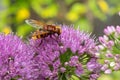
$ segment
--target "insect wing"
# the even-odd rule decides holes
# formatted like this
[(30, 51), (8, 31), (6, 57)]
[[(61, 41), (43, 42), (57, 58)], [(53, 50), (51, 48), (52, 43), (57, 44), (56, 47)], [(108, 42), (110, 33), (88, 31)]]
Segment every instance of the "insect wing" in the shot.
[(27, 24), (32, 26), (33, 27), (40, 29), (42, 29), (44, 25), (47, 25), (39, 21), (31, 19), (27, 19), (29, 20), (25, 20), (25, 21)]

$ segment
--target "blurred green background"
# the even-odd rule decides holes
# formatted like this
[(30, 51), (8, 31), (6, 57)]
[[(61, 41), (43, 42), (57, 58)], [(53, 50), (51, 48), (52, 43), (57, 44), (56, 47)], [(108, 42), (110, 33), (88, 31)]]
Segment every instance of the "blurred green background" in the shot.
[[(25, 38), (29, 36), (32, 31), (36, 30), (32, 27), (26, 24), (24, 20), (30, 18), (38, 20), (45, 22), (49, 24), (59, 24), (74, 25), (75, 28), (79, 27), (80, 29), (81, 30), (89, 32), (91, 32), (97, 36), (97, 37), (103, 34), (103, 30), (106, 26), (111, 25), (115, 25), (113, 26), (120, 25), (120, 17), (118, 14), (120, 10), (120, 0), (0, 0), (0, 32), (5, 32), (6, 34), (10, 32), (15, 32), (17, 35), (22, 36)], [(102, 75), (100, 79), (98, 80), (120, 80), (120, 72), (117, 72), (110, 75)]]

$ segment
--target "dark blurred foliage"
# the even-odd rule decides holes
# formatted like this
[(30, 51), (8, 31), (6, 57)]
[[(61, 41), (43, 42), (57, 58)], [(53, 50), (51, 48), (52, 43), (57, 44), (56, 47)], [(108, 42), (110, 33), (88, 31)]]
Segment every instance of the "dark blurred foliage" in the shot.
[(76, 29), (79, 26), (80, 29), (86, 31), (96, 33), (94, 34), (99, 35), (101, 34), (104, 27), (108, 25), (115, 25), (119, 24), (120, 16), (119, 18), (118, 13), (120, 10), (119, 0), (80, 0), (2, 0), (0, 3), (0, 31), (8, 31), (8, 28), (12, 30), (11, 31), (15, 32), (19, 35), (24, 37), (34, 30), (35, 29), (29, 26), (30, 25), (25, 24), (24, 20), (30, 18), (38, 20), (43, 21), (49, 24), (61, 24), (74, 25)]
[(25, 19), (29, 19), (30, 18), (38, 20), (43, 21), (49, 24), (62, 24), (73, 25), (77, 28), (78, 27), (82, 30), (95, 33), (96, 35), (100, 35), (101, 34), (104, 27), (108, 25), (115, 25), (120, 24), (119, 17), (118, 13), (120, 9), (119, 0), (80, 0), (2, 0), (0, 3), (0, 31), (9, 31), (9, 29), (14, 32), (21, 36), (26, 36), (35, 29), (31, 27), (24, 22)]
[[(30, 18), (42, 21), (47, 23), (48, 24), (59, 24), (74, 25), (75, 28), (78, 28), (85, 31), (92, 32), (97, 36), (102, 34), (103, 32), (102, 33), (103, 28), (107, 26), (112, 25), (117, 26), (115, 25), (120, 25), (120, 17), (118, 14), (118, 13), (120, 10), (120, 0), (1, 0), (0, 3), (0, 30), (1, 32), (5, 32), (6, 34), (10, 32), (14, 32), (14, 33), (24, 37), (25, 38), (29, 36), (35, 29), (25, 23), (25, 19), (30, 19)], [(118, 80), (118, 78), (114, 78), (114, 80)], [(108, 79), (110, 80), (112, 80), (113, 79)], [(107, 79), (103, 79), (106, 80), (108, 80)], [(101, 80), (103, 80), (102, 78)]]

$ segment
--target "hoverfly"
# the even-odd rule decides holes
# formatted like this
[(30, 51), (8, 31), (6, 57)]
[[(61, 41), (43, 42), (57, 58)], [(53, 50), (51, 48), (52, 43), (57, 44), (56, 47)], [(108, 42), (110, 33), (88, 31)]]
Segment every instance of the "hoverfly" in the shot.
[(48, 37), (46, 36), (56, 34), (60, 35), (61, 33), (61, 27), (59, 26), (53, 25), (49, 25), (39, 21), (31, 19), (27, 19), (29, 20), (25, 20), (26, 23), (36, 28), (37, 28), (39, 29), (32, 34), (32, 39), (36, 39), (43, 38)]

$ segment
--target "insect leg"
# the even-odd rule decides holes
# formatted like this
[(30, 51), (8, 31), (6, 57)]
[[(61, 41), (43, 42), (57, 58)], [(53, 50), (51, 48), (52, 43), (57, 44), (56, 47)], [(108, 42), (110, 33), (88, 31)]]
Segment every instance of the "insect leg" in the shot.
[(59, 40), (57, 36), (56, 34), (55, 36), (55, 33), (51, 34), (50, 36), (54, 41), (58, 43), (59, 41), (57, 40)]
[(42, 38), (38, 46), (39, 48), (41, 44), (42, 46), (43, 40)]

